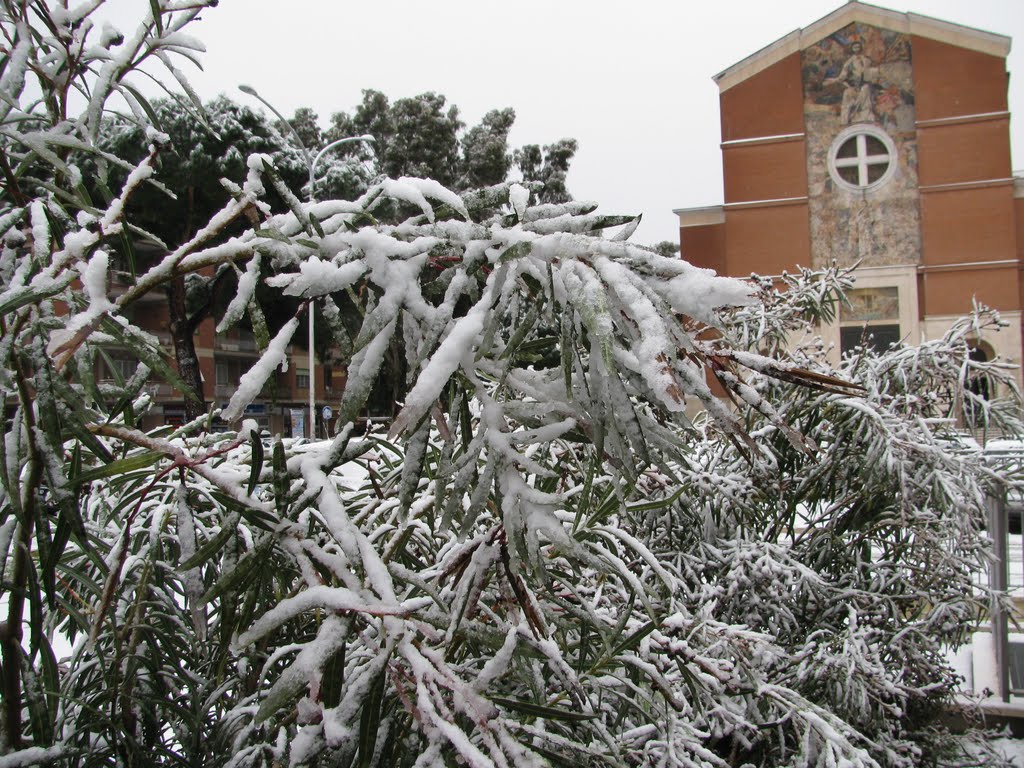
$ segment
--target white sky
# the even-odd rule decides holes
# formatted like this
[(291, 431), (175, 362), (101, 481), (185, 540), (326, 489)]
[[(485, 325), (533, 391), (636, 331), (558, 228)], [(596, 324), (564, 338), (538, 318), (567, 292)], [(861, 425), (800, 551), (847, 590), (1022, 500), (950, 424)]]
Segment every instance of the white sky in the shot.
[[(841, 0), (528, 0), (511, 3), (488, 0), (377, 0), (361, 4), (328, 0), (223, 0), (189, 29), (207, 45), (203, 73), (184, 67), (204, 100), (222, 92), (258, 107), (255, 101), (237, 90), (238, 83), (250, 84), (287, 116), (300, 106), (312, 106), (325, 126), (331, 112), (354, 109), (366, 87), (380, 90), (393, 100), (433, 89), (459, 106), (463, 121), (472, 126), (491, 108), (514, 107), (517, 117), (510, 140), (515, 145), (575, 137), (581, 145), (569, 175), (569, 189), (577, 199), (597, 200), (605, 213), (644, 213), (644, 222), (632, 239), (643, 244), (679, 238), (674, 208), (717, 204), (722, 198), (718, 89), (710, 77), (797, 28), (805, 27), (841, 5)], [(1010, 110), (1024, 114), (1024, 0), (894, 0), (877, 4), (899, 11), (910, 11), (1016, 38), (1007, 66), (1011, 73)], [(115, 26), (128, 31), (149, 0), (114, 0)], [(1024, 168), (1024, 117), (1015, 118), (1011, 129), (1014, 164)]]

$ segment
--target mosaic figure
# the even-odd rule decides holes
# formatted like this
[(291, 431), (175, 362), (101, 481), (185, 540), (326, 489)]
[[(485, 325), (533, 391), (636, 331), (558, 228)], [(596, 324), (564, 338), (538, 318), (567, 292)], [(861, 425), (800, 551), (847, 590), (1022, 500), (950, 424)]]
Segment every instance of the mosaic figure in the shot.
[(826, 78), (823, 82), (824, 86), (839, 83), (844, 87), (840, 110), (840, 119), (843, 124), (849, 124), (857, 122), (874, 122), (876, 118), (873, 102), (872, 85), (878, 82), (878, 70), (864, 52), (863, 43), (855, 39), (850, 45), (850, 54), (836, 77)]

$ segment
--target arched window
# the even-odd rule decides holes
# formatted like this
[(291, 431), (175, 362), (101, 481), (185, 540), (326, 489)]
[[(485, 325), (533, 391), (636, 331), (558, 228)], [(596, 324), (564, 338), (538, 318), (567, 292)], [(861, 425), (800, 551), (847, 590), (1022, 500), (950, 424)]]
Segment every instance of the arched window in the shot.
[[(986, 401), (990, 399), (993, 393), (991, 381), (985, 373), (973, 370), (968, 372), (968, 379), (965, 386), (970, 392)], [(972, 344), (969, 353), (969, 357), (972, 362), (985, 363), (994, 359), (994, 352), (987, 343), (978, 341)]]

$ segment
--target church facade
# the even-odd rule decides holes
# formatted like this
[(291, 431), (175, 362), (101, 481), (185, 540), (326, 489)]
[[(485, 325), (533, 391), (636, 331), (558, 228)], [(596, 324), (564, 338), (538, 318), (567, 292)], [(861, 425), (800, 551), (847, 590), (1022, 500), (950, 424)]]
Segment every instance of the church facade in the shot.
[(836, 323), (821, 330), (837, 354), (871, 337), (871, 344), (914, 343), (939, 336), (976, 301), (998, 310), (1010, 327), (977, 342), (979, 353), (1021, 365), (1022, 351), (1024, 180), (1015, 180), (1011, 169), (1006, 61), (1011, 39), (1000, 35), (852, 1), (804, 29), (797, 30), (715, 76), (720, 92), (724, 204), (678, 210), (682, 256), (690, 262), (730, 276), (779, 275), (796, 267), (857, 266), (857, 283)]

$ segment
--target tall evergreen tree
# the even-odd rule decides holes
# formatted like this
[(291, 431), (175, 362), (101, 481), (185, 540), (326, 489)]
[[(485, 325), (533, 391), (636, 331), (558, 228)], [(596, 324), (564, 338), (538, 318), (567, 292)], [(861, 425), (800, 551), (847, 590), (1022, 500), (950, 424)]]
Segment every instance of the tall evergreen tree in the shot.
[[(132, 235), (136, 248), (120, 248), (122, 258), (132, 259), (137, 252), (157, 259), (190, 241), (231, 198), (231, 193), (221, 182), (222, 178), (240, 185), (248, 173), (247, 160), (251, 154), (276, 154), (278, 171), (291, 187), (299, 190), (306, 176), (299, 155), (281, 146), (280, 139), (262, 114), (223, 96), (202, 106), (202, 112), (169, 99), (154, 101), (152, 108), (157, 127), (166, 138), (154, 160), (162, 180), (162, 186), (143, 185), (126, 204), (134, 223), (147, 234)], [(207, 398), (193, 337), (201, 322), (210, 316), (218, 303), (223, 307), (225, 293), (236, 280), (231, 269), (222, 269), (213, 277), (179, 275), (167, 284), (169, 327), (178, 372), (189, 392), (184, 399), (185, 419), (190, 421), (207, 412)], [(98, 146), (114, 155), (136, 163), (146, 156), (149, 137), (144, 127), (132, 121), (113, 119), (105, 123)], [(110, 169), (113, 178), (102, 181), (117, 186), (127, 175), (121, 169)], [(126, 264), (122, 265), (133, 270), (147, 265)], [(91, 183), (102, 180), (98, 174)]]
[[(313, 110), (299, 109), (289, 126), (273, 124), (263, 113), (222, 96), (197, 108), (184, 108), (180, 102), (168, 99), (154, 101), (151, 108), (158, 128), (166, 138), (155, 160), (163, 185), (143, 185), (126, 204), (133, 221), (143, 232), (132, 237), (138, 253), (157, 258), (189, 241), (233, 195), (222, 179), (237, 185), (245, 180), (251, 154), (272, 155), (276, 171), (287, 188), (300, 196), (309, 176), (305, 159), (289, 132), (294, 128), (306, 146), (315, 147), (324, 141)], [(169, 326), (178, 372), (192, 395), (184, 400), (186, 420), (191, 420), (207, 412), (207, 396), (193, 339), (200, 323), (226, 306), (228, 293), (238, 280), (233, 269), (222, 268), (214, 276), (179, 276), (167, 285)], [(353, 197), (365, 190), (370, 175), (358, 160), (329, 156), (319, 166), (317, 194), (331, 197)], [(148, 135), (144, 127), (123, 118), (106, 121), (98, 143), (103, 150), (133, 162), (139, 162), (147, 152)], [(123, 182), (125, 170), (110, 169), (115, 184)], [(279, 209), (284, 206), (280, 198), (271, 194), (272, 205)], [(121, 247), (122, 259), (133, 253)], [(233, 233), (229, 230), (218, 234), (222, 238)], [(89, 183), (95, 185), (98, 174)]]
[(458, 186), (462, 188), (472, 188), (496, 185), (506, 180), (512, 165), (512, 158), (508, 144), (508, 136), (515, 119), (514, 109), (507, 108), (500, 110), (492, 110), (485, 114), (480, 123), (466, 131), (462, 138), (462, 170)]
[(319, 118), (315, 111), (307, 107), (299, 107), (288, 121), (289, 127), (282, 126), (281, 133), (287, 135), (287, 130), (294, 130), (298, 135), (305, 146), (310, 149), (323, 146), (325, 137), (319, 125)]
[[(393, 177), (416, 176), (431, 178), (458, 190), (495, 185), (507, 180), (514, 166), (524, 181), (538, 183), (538, 201), (553, 203), (565, 202), (572, 199), (567, 186), (567, 175), (578, 145), (574, 139), (562, 139), (545, 146), (530, 145), (514, 150), (509, 146), (509, 134), (516, 118), (512, 108), (490, 110), (478, 124), (464, 130), (456, 105), (448, 106), (444, 96), (430, 92), (392, 102), (380, 91), (365, 90), (361, 102), (352, 113), (335, 112), (324, 136), (325, 141), (355, 135), (370, 134), (376, 138), (374, 149), (380, 170)], [(368, 157), (365, 147), (353, 146), (340, 149), (345, 155)]]
[(429, 92), (413, 97), (396, 100), (392, 105), (384, 94), (373, 90), (365, 90), (361, 101), (350, 118), (346, 113), (336, 113), (332, 118), (332, 128), (328, 133), (328, 139), (355, 134), (369, 134), (375, 137), (374, 149), (380, 171), (393, 177), (408, 176), (428, 177), (447, 185), (452, 185), (457, 178), (459, 162), (459, 132), (463, 127), (457, 106), (448, 104), (445, 96)]
[(566, 184), (569, 167), (578, 147), (578, 143), (575, 139), (563, 138), (541, 149), (538, 145), (526, 145), (515, 152), (514, 159), (522, 174), (524, 180), (541, 183), (540, 201), (547, 203), (563, 203), (572, 200)]

